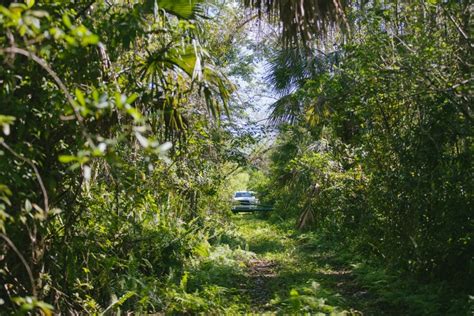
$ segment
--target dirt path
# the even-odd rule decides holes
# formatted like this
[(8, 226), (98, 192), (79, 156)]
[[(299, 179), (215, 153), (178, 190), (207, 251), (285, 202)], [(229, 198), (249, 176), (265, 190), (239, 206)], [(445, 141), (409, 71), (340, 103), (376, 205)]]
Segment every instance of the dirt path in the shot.
[(251, 311), (255, 313), (278, 313), (320, 312), (328, 314), (362, 315), (358, 308), (362, 304), (354, 304), (360, 293), (366, 294), (354, 280), (351, 270), (332, 261), (331, 253), (314, 249), (310, 241), (296, 238), (295, 232), (278, 227), (253, 215), (247, 215), (236, 216), (235, 221), (241, 234), (246, 240), (248, 250), (256, 254), (255, 258), (246, 261), (246, 281), (242, 285), (242, 292), (248, 296)]
[(273, 295), (272, 290), (269, 286), (270, 280), (277, 277), (276, 266), (276, 262), (268, 260), (252, 259), (247, 263), (249, 282), (247, 291), (251, 298), (252, 306), (254, 311), (267, 311), (271, 309), (270, 301)]

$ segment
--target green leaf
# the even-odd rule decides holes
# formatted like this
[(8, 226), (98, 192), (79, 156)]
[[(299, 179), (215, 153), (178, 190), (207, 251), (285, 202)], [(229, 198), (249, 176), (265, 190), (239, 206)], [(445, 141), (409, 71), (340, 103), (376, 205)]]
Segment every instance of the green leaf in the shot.
[(10, 125), (14, 122), (15, 118), (16, 117), (10, 116), (0, 115), (0, 125), (2, 128), (3, 132), (5, 135), (9, 135), (10, 133)]
[(208, 257), (210, 253), (209, 250), (209, 244), (206, 242), (200, 242), (193, 250), (193, 251), (197, 256), (202, 257)]
[(186, 289), (188, 281), (189, 273), (190, 272), (186, 271), (185, 272), (182, 277), (180, 281), (180, 287), (184, 290)]
[(0, 124), (10, 124), (14, 122), (15, 118), (15, 117), (12, 116), (0, 115)]
[(170, 68), (172, 68), (171, 64), (172, 65), (177, 67), (184, 71), (189, 77), (193, 77), (194, 72), (197, 60), (196, 52), (192, 46), (188, 46), (185, 50), (174, 48), (170, 49), (163, 61), (170, 64)]
[(133, 117), (135, 121), (139, 121), (142, 117), (141, 113), (135, 108), (133, 107), (128, 107), (126, 111), (127, 111), (127, 113)]
[(84, 46), (91, 45), (95, 45), (99, 43), (99, 36), (95, 34), (89, 34), (85, 36), (84, 36), (81, 41), (81, 45)]
[(295, 297), (299, 296), (299, 294), (297, 290), (295, 289), (291, 289), (290, 294), (291, 297)]
[(26, 4), (28, 8), (32, 8), (34, 6), (35, 2), (35, 0), (25, 0)]
[(27, 199), (25, 201), (25, 209), (28, 213), (29, 212), (32, 210), (32, 206), (31, 202)]
[(100, 315), (106, 315), (107, 312), (112, 309), (116, 307), (116, 306), (120, 306), (126, 301), (130, 298), (136, 295), (136, 293), (132, 291), (130, 291), (126, 293), (117, 300), (107, 307)]
[(75, 93), (77, 100), (81, 106), (86, 106), (86, 104), (85, 100), (84, 95), (80, 89), (76, 88), (75, 91)]
[(192, 18), (199, 9), (198, 5), (202, 0), (158, 0), (154, 2), (159, 6), (159, 8), (164, 10), (180, 18), (184, 19), (188, 19)]
[(126, 103), (131, 105), (138, 97), (138, 94), (134, 93), (133, 94), (129, 96), (126, 100)]
[(62, 17), (62, 20), (65, 26), (69, 28), (73, 28), (71, 27), (73, 26), (71, 21), (68, 15), (66, 14), (65, 13)]
[(63, 163), (69, 163), (77, 160), (77, 157), (76, 156), (66, 155), (60, 155), (59, 157), (59, 161)]

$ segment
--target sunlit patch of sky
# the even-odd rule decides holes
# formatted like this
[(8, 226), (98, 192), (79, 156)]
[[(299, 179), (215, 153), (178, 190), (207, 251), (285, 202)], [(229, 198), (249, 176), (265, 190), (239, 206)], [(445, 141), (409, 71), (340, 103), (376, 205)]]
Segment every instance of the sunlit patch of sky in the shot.
[[(265, 21), (259, 21), (251, 17), (253, 13), (249, 10), (248, 21), (244, 26), (247, 38), (251, 44), (239, 47), (241, 58), (253, 56), (253, 63), (254, 71), (250, 78), (244, 78), (238, 75), (228, 78), (236, 85), (235, 99), (232, 105), (233, 109), (240, 113), (240, 115), (234, 115), (230, 118), (222, 118), (231, 126), (231, 130), (237, 134), (249, 133), (262, 140), (272, 138), (272, 130), (268, 124), (268, 120), (270, 113), (270, 105), (278, 100), (278, 95), (273, 91), (271, 87), (265, 80), (266, 75), (267, 61), (263, 52), (270, 39), (275, 35), (275, 28), (265, 23)], [(206, 12), (209, 17), (213, 18), (217, 17), (221, 13), (218, 7), (209, 6)], [(228, 0), (225, 5), (237, 8), (242, 9), (240, 1)]]
[[(271, 112), (270, 106), (279, 99), (278, 95), (272, 88), (269, 83), (265, 80), (267, 75), (268, 61), (262, 51), (258, 51), (261, 47), (256, 50), (252, 47), (243, 46), (240, 49), (242, 56), (254, 56), (254, 71), (250, 80), (236, 76), (230, 78), (237, 87), (236, 94), (240, 104), (244, 107), (244, 112), (247, 119), (241, 120), (237, 123), (241, 128), (258, 131), (266, 135), (261, 137), (269, 137), (272, 135), (271, 128), (268, 124), (268, 119)], [(247, 36), (256, 46), (265, 44), (264, 38), (269, 36), (269, 33), (274, 32), (272, 28), (264, 23), (255, 21), (247, 25)]]

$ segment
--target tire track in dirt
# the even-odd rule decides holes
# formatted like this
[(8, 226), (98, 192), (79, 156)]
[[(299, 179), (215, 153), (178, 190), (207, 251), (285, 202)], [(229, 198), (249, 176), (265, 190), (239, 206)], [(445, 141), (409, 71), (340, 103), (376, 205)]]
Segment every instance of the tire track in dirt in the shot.
[(269, 286), (269, 281), (277, 276), (277, 265), (275, 261), (258, 259), (251, 259), (247, 264), (248, 272), (247, 270), (248, 278), (247, 291), (250, 297), (252, 304), (252, 309), (255, 311), (267, 311), (271, 308), (270, 301), (272, 298), (273, 294)]

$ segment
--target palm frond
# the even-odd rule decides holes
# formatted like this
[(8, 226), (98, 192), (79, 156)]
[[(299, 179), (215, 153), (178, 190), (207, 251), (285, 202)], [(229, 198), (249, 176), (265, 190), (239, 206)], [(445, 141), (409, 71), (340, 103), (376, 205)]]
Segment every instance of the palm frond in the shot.
[(329, 29), (337, 27), (340, 23), (339, 22), (345, 20), (344, 10), (347, 4), (347, 0), (244, 0), (244, 5), (257, 10), (260, 16), (266, 15), (272, 20), (276, 20), (282, 25), (282, 34), (285, 45), (298, 43), (301, 39), (305, 43), (309, 42), (318, 37), (324, 36)]
[(182, 19), (190, 19), (192, 18), (201, 11), (201, 7), (199, 5), (203, 0), (157, 0), (155, 1), (149, 1), (154, 7), (156, 2), (156, 4), (159, 9), (162, 9), (169, 13), (178, 17)]
[(304, 95), (304, 86), (307, 81), (318, 77), (318, 75), (334, 71), (334, 65), (338, 64), (340, 52), (336, 51), (329, 53), (325, 53), (318, 51), (311, 54), (307, 54), (295, 48), (286, 48), (276, 52), (269, 59), (267, 66), (267, 73), (266, 80), (278, 94), (283, 95), (280, 99), (271, 105), (272, 110), (269, 121), (271, 125), (279, 125), (283, 123), (293, 125), (297, 122), (304, 119), (309, 123), (314, 125), (318, 123), (321, 116), (328, 110), (325, 106), (325, 99), (323, 95), (316, 98), (316, 102), (309, 104), (305, 104)]
[(300, 215), (299, 220), (298, 218), (297, 228), (301, 230), (315, 223), (315, 218), (313, 210), (309, 207), (307, 207)]
[(339, 51), (328, 53), (323, 53), (319, 51), (309, 52), (303, 52), (296, 48), (287, 48), (276, 51), (269, 59), (266, 68), (267, 74), (265, 80), (273, 87), (275, 91), (281, 95), (287, 95), (297, 88), (302, 86), (306, 80), (310, 79), (318, 74), (326, 72), (331, 69), (337, 63)]
[(302, 115), (303, 108), (301, 103), (298, 97), (293, 94), (289, 94), (281, 98), (270, 106), (272, 111), (269, 117), (270, 124), (275, 125), (279, 125), (283, 123), (294, 125)]
[(266, 69), (268, 74), (265, 78), (266, 81), (271, 84), (274, 89), (279, 93), (283, 95), (289, 94), (292, 90), (298, 86), (298, 83), (310, 76), (311, 71), (305, 61), (305, 57), (301, 56), (296, 49), (284, 49), (276, 52), (270, 57)]
[(152, 52), (148, 52), (148, 56), (142, 60), (141, 78), (145, 80), (147, 78), (153, 88), (158, 99), (155, 110), (161, 111), (161, 119), (164, 123), (165, 139), (186, 138), (186, 130), (189, 125), (190, 92), (190, 87), (197, 86), (195, 90), (203, 100), (208, 112), (214, 119), (219, 120), (222, 113), (229, 115), (227, 103), (234, 89), (233, 84), (219, 71), (213, 67), (211, 63), (205, 64), (205, 52), (192, 45), (184, 47), (179, 46), (162, 49)]

